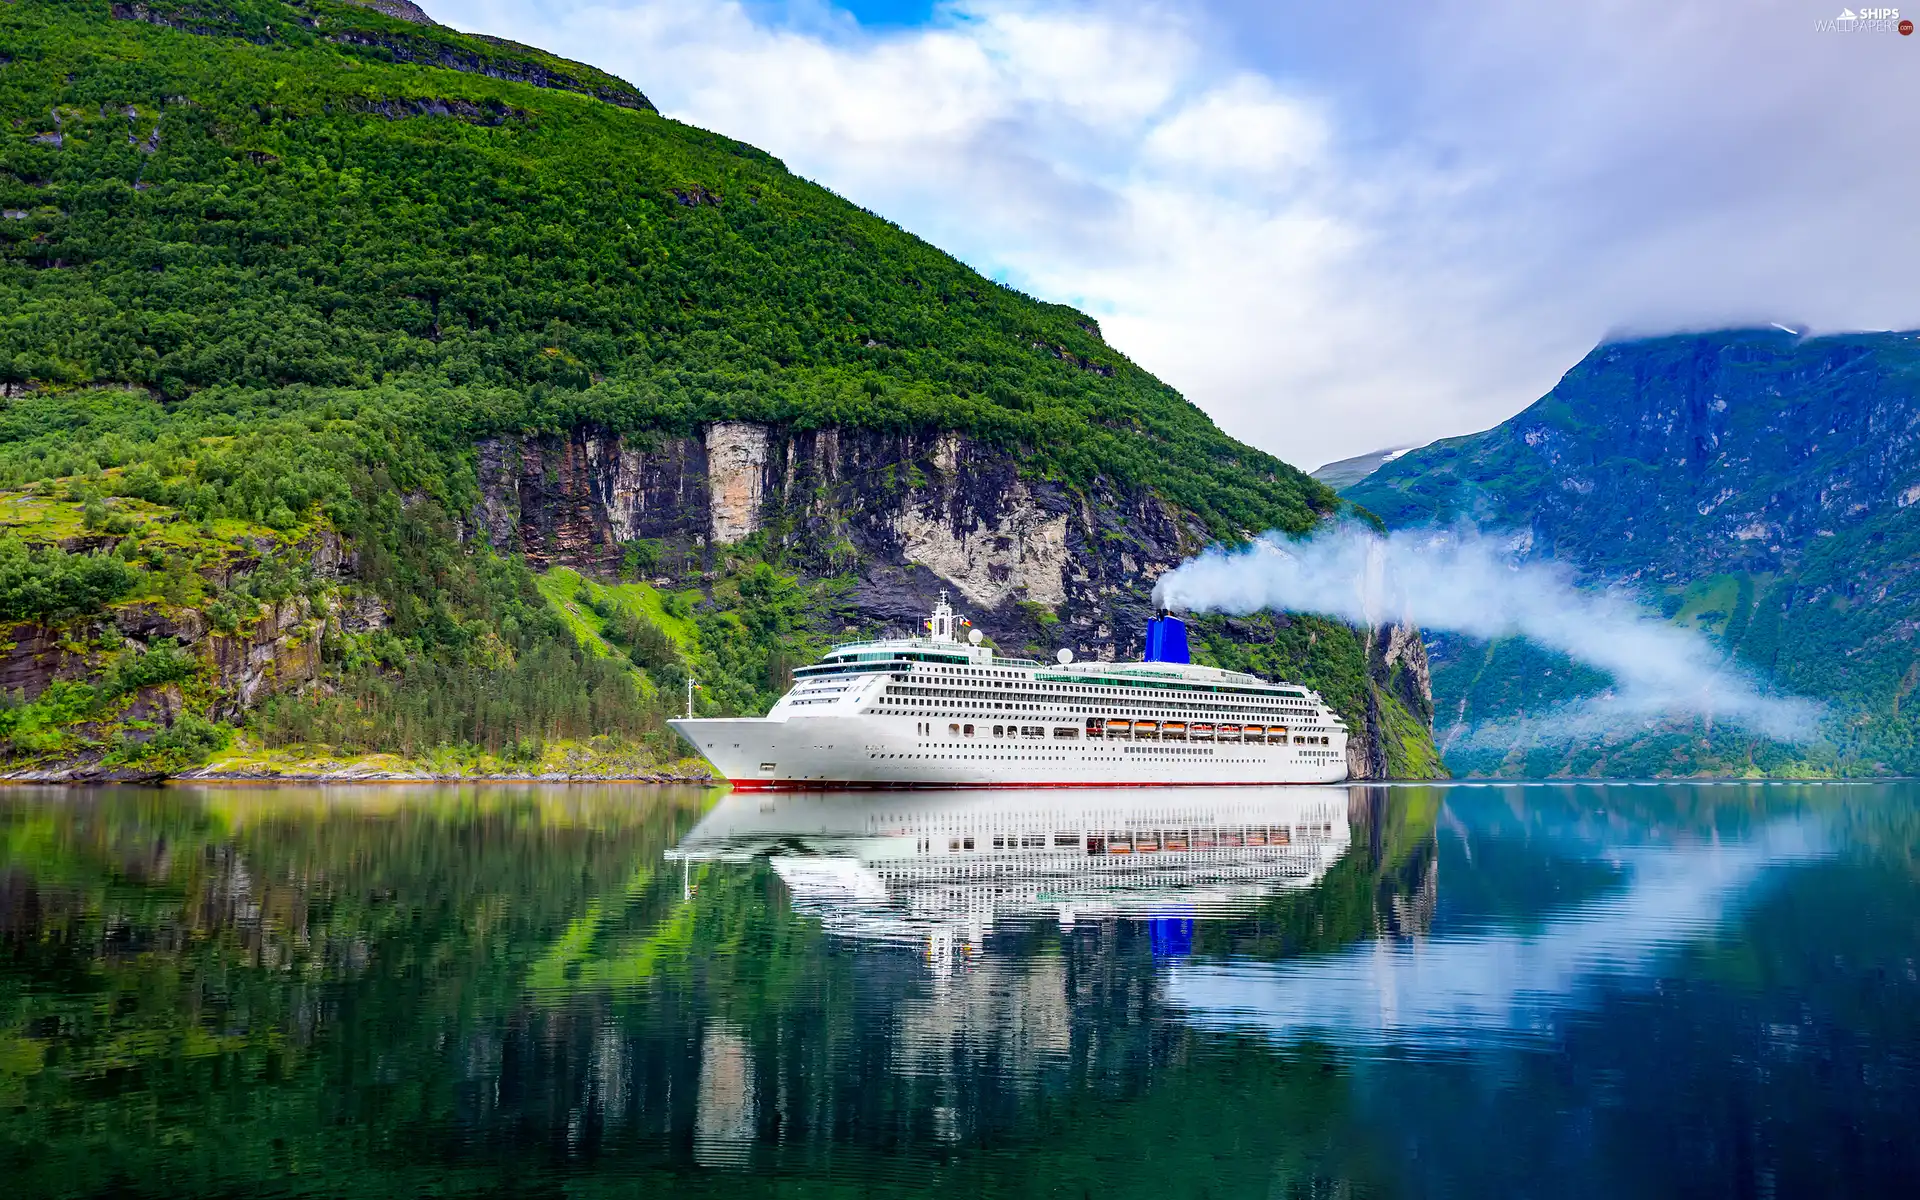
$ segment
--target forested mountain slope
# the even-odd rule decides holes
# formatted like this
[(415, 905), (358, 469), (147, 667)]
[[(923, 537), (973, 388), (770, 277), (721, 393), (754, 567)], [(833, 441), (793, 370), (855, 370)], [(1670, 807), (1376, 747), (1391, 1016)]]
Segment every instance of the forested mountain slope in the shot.
[[(1579, 746), (1493, 746), (1451, 756), (1458, 769), (1629, 774), (1746, 769), (1920, 771), (1920, 734), (1910, 696), (1920, 672), (1912, 634), (1920, 627), (1920, 529), (1913, 506), (1920, 491), (1920, 334), (1894, 333), (1802, 338), (1777, 330), (1740, 330), (1601, 345), (1528, 410), (1484, 433), (1445, 440), (1389, 462), (1343, 493), (1397, 527), (1461, 523), (1513, 535), (1516, 552), (1572, 564), (1590, 584), (1631, 584), (1671, 619), (1716, 638), (1735, 662), (1793, 691), (1832, 703), (1827, 745), (1795, 748), (1768, 745), (1724, 729), (1664, 727)], [(1432, 639), (1434, 682), (1443, 736), (1600, 688), (1603, 678), (1518, 641), (1491, 646), (1450, 636)]]
[[(1338, 506), (1328, 488), (1223, 434), (1197, 409), (1104, 344), (1091, 318), (1007, 290), (742, 143), (661, 118), (633, 85), (531, 48), (433, 26), (413, 4), (196, 0), (139, 4), (18, 0), (0, 9), (0, 525), (0, 620), (12, 621), (0, 734), (14, 765), (177, 770), (245, 731), (247, 746), (313, 755), (376, 751), (557, 770), (592, 759), (639, 771), (677, 753), (661, 722), (692, 672), (707, 712), (763, 709), (796, 663), (838, 636), (917, 627), (919, 606), (948, 585), (1003, 646), (1123, 654), (1135, 649), (1153, 575), (1209, 539), (1272, 527), (1302, 531)], [(1431, 770), (1417, 639), (1281, 618), (1202, 630), (1210, 655), (1320, 685), (1362, 730), (1357, 765), (1374, 772)]]

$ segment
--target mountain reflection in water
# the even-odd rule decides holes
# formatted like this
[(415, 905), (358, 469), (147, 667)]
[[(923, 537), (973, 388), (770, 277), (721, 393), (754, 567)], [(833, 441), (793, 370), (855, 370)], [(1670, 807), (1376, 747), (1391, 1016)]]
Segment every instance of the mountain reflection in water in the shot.
[(1886, 1191), (1913, 1177), (1920, 1014), (1920, 832), (1914, 788), (1666, 787), (1353, 788), (745, 795), (613, 786), (30, 790), (0, 792), (0, 1171), (8, 1195), (513, 1194), (1241, 1195), (1557, 1192)]

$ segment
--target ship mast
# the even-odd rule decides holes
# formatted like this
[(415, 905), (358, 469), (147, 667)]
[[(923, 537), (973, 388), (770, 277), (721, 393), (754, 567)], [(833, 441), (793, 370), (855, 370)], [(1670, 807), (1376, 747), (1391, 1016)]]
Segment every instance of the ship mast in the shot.
[(927, 622), (927, 626), (932, 640), (936, 642), (950, 643), (955, 641), (955, 614), (949, 602), (947, 590), (942, 590), (937, 604)]

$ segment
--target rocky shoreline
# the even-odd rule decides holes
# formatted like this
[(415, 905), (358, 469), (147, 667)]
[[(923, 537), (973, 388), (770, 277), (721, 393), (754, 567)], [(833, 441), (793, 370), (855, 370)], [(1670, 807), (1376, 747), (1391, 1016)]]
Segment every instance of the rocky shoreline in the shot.
[(259, 771), (188, 771), (161, 777), (162, 782), (208, 783), (212, 782), (387, 783), (447, 782), (598, 783), (626, 783), (710, 785), (724, 782), (711, 774), (550, 772), (546, 773), (469, 773), (342, 770), (337, 772)]
[(431, 765), (326, 761), (280, 764), (256, 762), (215, 763), (173, 772), (105, 766), (99, 762), (71, 760), (0, 772), (0, 785), (101, 785), (187, 783), (450, 783), (483, 782), (554, 783), (636, 783), (710, 786), (724, 781), (708, 770), (683, 764), (656, 770), (617, 769), (539, 770), (516, 771), (443, 769)]

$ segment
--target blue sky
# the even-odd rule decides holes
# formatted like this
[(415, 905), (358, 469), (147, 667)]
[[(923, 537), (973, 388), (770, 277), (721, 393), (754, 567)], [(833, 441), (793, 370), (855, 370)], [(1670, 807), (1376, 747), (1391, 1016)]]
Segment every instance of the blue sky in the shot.
[(900, 3), (893, 0), (850, 0), (837, 6), (851, 15), (861, 26), (871, 29), (901, 28), (930, 23), (935, 8), (931, 0), (925, 3), (912, 2)]
[(1602, 336), (1776, 320), (1818, 330), (1920, 327), (1920, 226), (1912, 114), (1920, 111), (1920, 36), (1820, 30), (1840, 9), (1828, 0), (1596, 0), (1573, 7), (1510, 0), (1312, 3), (954, 0), (923, 4), (824, 0), (424, 0), (433, 17), (459, 28), (508, 36), (604, 67), (636, 83), (670, 116), (745, 139), (993, 276), (1097, 315), (1111, 342), (1196, 401), (1230, 432), (1308, 469), (1336, 457), (1483, 428), (1526, 406)]

